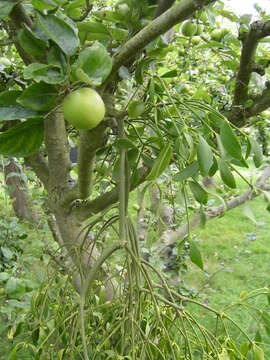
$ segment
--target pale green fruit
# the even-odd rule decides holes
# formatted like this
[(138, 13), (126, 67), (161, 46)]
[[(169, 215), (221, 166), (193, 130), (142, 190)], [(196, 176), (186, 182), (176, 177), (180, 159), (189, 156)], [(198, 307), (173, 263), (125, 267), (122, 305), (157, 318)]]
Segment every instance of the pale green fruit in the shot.
[(181, 29), (183, 35), (189, 37), (191, 37), (195, 35), (197, 31), (197, 27), (196, 23), (191, 22), (193, 21), (188, 20), (184, 22)]
[(200, 24), (198, 24), (197, 27), (197, 31), (196, 35), (201, 35), (203, 33), (204, 29), (204, 25)]
[(217, 41), (221, 41), (222, 37), (224, 36), (222, 30), (220, 29), (216, 29), (212, 31), (210, 35), (213, 40)]
[(192, 37), (191, 41), (194, 45), (198, 45), (199, 44), (201, 40), (200, 36), (196, 36)]
[(11, 66), (12, 64), (9, 59), (5, 58), (6, 57), (1, 57), (0, 60), (0, 64), (4, 65), (5, 66)]
[(62, 107), (65, 119), (73, 125), (76, 129), (81, 130), (87, 130), (95, 128), (103, 119), (105, 115), (105, 106), (103, 101), (99, 94), (94, 90), (90, 88), (83, 88), (73, 92), (66, 97), (63, 102)]
[(132, 118), (136, 118), (140, 116), (144, 113), (145, 109), (145, 105), (144, 102), (140, 101), (134, 101), (130, 103), (128, 107), (128, 115)]

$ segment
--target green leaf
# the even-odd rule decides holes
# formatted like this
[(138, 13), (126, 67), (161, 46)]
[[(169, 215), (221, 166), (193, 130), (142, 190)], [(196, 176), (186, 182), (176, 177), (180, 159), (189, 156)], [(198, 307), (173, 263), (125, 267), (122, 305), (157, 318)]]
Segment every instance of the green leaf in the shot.
[(89, 21), (86, 22), (78, 23), (79, 35), (82, 42), (86, 40), (90, 41), (101, 40), (109, 40), (111, 36), (106, 26), (101, 23)]
[(193, 242), (194, 241), (190, 242), (190, 260), (202, 270), (204, 269), (203, 261), (201, 253), (195, 243)]
[(8, 0), (1, 0), (0, 3), (0, 20), (1, 20), (8, 16), (11, 11), (15, 5), (18, 1)]
[(236, 189), (236, 183), (233, 175), (229, 167), (226, 162), (222, 159), (218, 159), (218, 165), (220, 173), (220, 175), (224, 183), (229, 187), (234, 189), (235, 187)]
[(56, 1), (50, 0), (32, 0), (31, 2), (35, 9), (36, 9), (40, 11), (47, 10), (51, 10), (57, 7), (58, 5)]
[(7, 294), (8, 295), (14, 298), (22, 295), (25, 293), (25, 286), (22, 280), (12, 277), (10, 277), (5, 286), (5, 290)]
[(202, 138), (204, 137), (199, 136), (199, 140), (198, 151), (197, 155), (198, 161), (199, 166), (202, 176), (207, 176), (211, 167), (213, 164), (213, 154), (211, 148), (207, 142)]
[(17, 349), (15, 346), (14, 348), (11, 352), (9, 356), (9, 360), (18, 360), (19, 359), (17, 353)]
[(49, 84), (58, 84), (62, 83), (66, 80), (66, 76), (62, 73), (62, 69), (58, 66), (54, 65), (49, 65), (36, 63), (32, 63), (24, 69), (24, 78), (27, 80), (32, 79), (36, 81), (37, 82), (43, 81)]
[(5, 258), (9, 260), (12, 259), (12, 258), (14, 254), (8, 247), (1, 246), (0, 248), (2, 253)]
[(196, 175), (199, 169), (199, 166), (197, 161), (194, 161), (193, 163), (189, 165), (185, 168), (175, 175), (174, 175), (173, 179), (174, 181), (178, 181), (182, 182), (184, 181), (190, 177), (192, 177)]
[(149, 174), (146, 179), (147, 180), (154, 180), (158, 178), (165, 170), (170, 163), (172, 156), (172, 151), (170, 146), (169, 144), (165, 146), (164, 147), (155, 161), (153, 166)]
[(92, 46), (85, 49), (81, 52), (77, 60), (73, 66), (73, 73), (77, 79), (88, 84), (92, 86), (96, 86), (101, 85), (111, 72), (112, 68), (112, 60), (108, 53), (106, 49), (101, 43), (95, 42)]
[(189, 183), (190, 189), (196, 201), (197, 201), (201, 204), (207, 204), (208, 198), (208, 194), (205, 190), (201, 185), (194, 181), (189, 181)]
[(64, 75), (67, 71), (67, 62), (64, 53), (56, 46), (51, 46), (47, 56), (49, 65), (53, 65), (59, 67), (61, 70)]
[(254, 359), (255, 360), (264, 360), (265, 356), (264, 358), (264, 352), (258, 345), (254, 344), (253, 344), (252, 348)]
[(218, 165), (217, 161), (215, 157), (213, 157), (213, 163), (209, 171), (209, 175), (210, 177), (214, 176), (218, 169)]
[(17, 98), (21, 95), (21, 91), (17, 91), (13, 90), (11, 91), (7, 91), (0, 93), (0, 120), (6, 121), (22, 119), (26, 119), (35, 117), (40, 114), (39, 113), (30, 109), (26, 109), (16, 102)]
[(28, 25), (24, 25), (24, 29), (21, 30), (18, 35), (20, 45), (26, 53), (31, 55), (35, 57), (45, 57), (46, 43), (41, 40), (35, 34), (31, 29), (26, 26)]
[(251, 146), (252, 151), (254, 155), (253, 156), (253, 160), (256, 167), (256, 168), (260, 167), (263, 161), (263, 155), (261, 147), (255, 138), (250, 138)]
[(241, 145), (239, 141), (228, 122), (223, 122), (220, 133), (220, 139), (223, 146), (227, 153), (233, 158), (240, 160), (242, 159), (242, 156)]
[(76, 27), (71, 20), (63, 15), (52, 15), (44, 16), (37, 14), (38, 20), (42, 28), (48, 37), (58, 45), (66, 55), (70, 56), (74, 54), (79, 45), (78, 31)]
[(55, 105), (58, 93), (57, 94), (56, 88), (52, 85), (41, 82), (30, 86), (25, 90), (23, 92), (16, 101), (23, 106), (30, 109), (40, 111), (48, 111), (52, 109)]
[(0, 154), (8, 156), (14, 156), (21, 157), (28, 156), (34, 153), (38, 150), (42, 143), (43, 139), (43, 122), (39, 119), (32, 119), (21, 123), (11, 128), (5, 132), (0, 133)]
[(132, 141), (127, 138), (123, 138), (116, 140), (113, 145), (119, 149), (127, 149), (125, 150), (131, 149), (135, 149), (133, 148), (137, 149), (136, 145), (134, 145)]

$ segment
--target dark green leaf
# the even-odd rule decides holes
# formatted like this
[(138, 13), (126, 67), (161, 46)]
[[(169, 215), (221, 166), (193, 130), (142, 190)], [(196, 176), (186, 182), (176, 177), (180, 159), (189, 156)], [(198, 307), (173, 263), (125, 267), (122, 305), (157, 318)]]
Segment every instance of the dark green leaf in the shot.
[(130, 149), (135, 148), (137, 149), (136, 145), (134, 145), (132, 141), (127, 138), (122, 138), (117, 140), (116, 140), (113, 145), (119, 149), (126, 149), (126, 150)]
[(96, 86), (101, 85), (104, 81), (109, 75), (112, 69), (112, 60), (107, 51), (105, 47), (101, 43), (96, 42), (92, 46), (85, 49), (81, 52), (78, 59), (73, 66), (73, 73), (77, 79), (86, 83), (92, 86)]
[(8, 0), (1, 0), (0, 3), (0, 20), (3, 19), (8, 16), (11, 11), (15, 5), (18, 1)]
[(240, 160), (242, 159), (242, 156), (241, 145), (239, 141), (228, 122), (223, 122), (220, 133), (220, 139), (223, 146), (227, 153), (233, 158)]
[(42, 64), (37, 63), (33, 63), (24, 69), (24, 78), (28, 80), (28, 79), (32, 79), (36, 81), (37, 82), (43, 81), (49, 84), (59, 84), (66, 80), (66, 76), (62, 73), (62, 69), (59, 66)]
[(207, 176), (211, 167), (213, 164), (213, 154), (211, 148), (207, 142), (200, 136), (199, 139), (198, 151), (197, 155), (199, 167), (201, 172), (202, 176)]
[(196, 175), (199, 169), (199, 166), (197, 161), (196, 161), (192, 163), (175, 175), (174, 175), (173, 179), (174, 181), (178, 181), (182, 182), (189, 178), (190, 177), (192, 177)]
[(110, 33), (107, 28), (106, 26), (101, 23), (89, 21), (86, 22), (78, 23), (79, 34), (81, 41), (85, 41), (86, 40), (90, 41), (99, 40), (105, 40), (110, 39)]
[(25, 292), (25, 286), (21, 279), (13, 278), (15, 277), (10, 277), (5, 286), (5, 290), (8, 296), (11, 297), (15, 298), (24, 294)]
[(39, 113), (35, 111), (28, 109), (23, 108), (21, 105), (16, 102), (17, 98), (21, 95), (21, 91), (7, 91), (0, 93), (0, 120), (8, 121), (13, 120), (24, 119), (36, 117)]
[(79, 44), (78, 32), (76, 26), (72, 23), (70, 19), (67, 18), (62, 15), (53, 15), (43, 16), (38, 13), (38, 19), (40, 24), (46, 35), (58, 45), (66, 55), (70, 56), (74, 54)]
[(214, 176), (218, 169), (218, 165), (217, 161), (215, 157), (213, 157), (213, 163), (209, 171), (209, 175), (210, 177)]
[(203, 261), (201, 253), (195, 243), (193, 242), (194, 241), (190, 242), (190, 258), (192, 262), (196, 265), (197, 265), (202, 271), (204, 267), (203, 265)]
[(160, 77), (164, 78), (172, 78), (177, 76), (178, 74), (176, 69), (172, 70), (171, 70), (165, 73)]
[(0, 153), (7, 156), (13, 156), (22, 157), (30, 155), (36, 152), (39, 148), (43, 140), (43, 121), (36, 119), (32, 119), (19, 124), (0, 134)]
[(19, 41), (20, 41), (20, 45), (26, 53), (31, 55), (31, 56), (43, 58), (45, 57), (46, 43), (45, 43), (36, 36), (34, 32), (25, 25), (24, 29), (21, 30), (18, 35)]
[(218, 165), (221, 177), (224, 183), (229, 187), (234, 189), (235, 187), (236, 189), (236, 183), (233, 175), (229, 167), (226, 162), (222, 159), (218, 159)]
[(147, 180), (154, 180), (158, 178), (165, 170), (170, 163), (172, 156), (172, 151), (170, 145), (169, 145), (164, 146), (164, 147), (155, 161), (150, 173), (149, 174), (147, 177)]
[(67, 63), (64, 55), (62, 51), (56, 46), (51, 46), (50, 50), (48, 53), (48, 61), (49, 65), (53, 65), (59, 67), (64, 75), (65, 72), (66, 74), (67, 67)]
[(52, 109), (55, 105), (57, 97), (57, 92), (55, 86), (51, 85), (42, 82), (40, 83), (34, 84), (28, 87), (20, 96), (16, 101), (25, 107), (33, 110), (42, 111), (48, 111)]
[(196, 201), (197, 201), (201, 204), (207, 204), (208, 198), (208, 194), (205, 190), (201, 185), (194, 181), (189, 181), (189, 185), (192, 193)]

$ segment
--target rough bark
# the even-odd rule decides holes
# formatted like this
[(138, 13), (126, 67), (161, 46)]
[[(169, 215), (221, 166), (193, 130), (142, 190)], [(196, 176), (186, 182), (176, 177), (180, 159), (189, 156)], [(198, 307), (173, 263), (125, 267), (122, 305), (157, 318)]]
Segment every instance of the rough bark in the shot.
[(15, 163), (14, 159), (11, 158), (8, 165), (5, 166), (4, 169), (5, 182), (8, 188), (9, 194), (14, 212), (19, 219), (23, 220), (27, 220), (31, 222), (36, 222), (38, 219), (37, 213), (36, 213), (29, 193), (27, 184), (24, 178), (23, 173), (19, 166)]

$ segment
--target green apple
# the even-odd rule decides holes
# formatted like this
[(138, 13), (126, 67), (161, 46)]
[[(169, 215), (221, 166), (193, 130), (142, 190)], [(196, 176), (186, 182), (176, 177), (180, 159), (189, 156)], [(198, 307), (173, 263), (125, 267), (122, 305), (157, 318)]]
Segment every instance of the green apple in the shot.
[(73, 125), (76, 129), (81, 130), (87, 130), (95, 128), (103, 119), (105, 115), (105, 106), (103, 101), (99, 94), (94, 90), (90, 88), (83, 88), (73, 92), (66, 97), (63, 102), (62, 107), (65, 119)]
[(199, 44), (201, 40), (200, 36), (194, 36), (194, 38), (193, 36), (191, 40), (192, 44), (197, 45)]
[(136, 118), (140, 116), (144, 113), (145, 109), (145, 103), (139, 100), (138, 101), (134, 101), (129, 104), (128, 109), (128, 115), (132, 118)]
[(201, 35), (203, 33), (204, 29), (204, 25), (202, 24), (198, 24), (197, 26), (197, 30), (196, 35)]
[(212, 39), (219, 42), (223, 37), (224, 36), (222, 30), (220, 29), (214, 29), (211, 33), (210, 35)]
[(12, 65), (12, 64), (9, 59), (8, 59), (4, 57), (0, 57), (0, 64), (1, 64), (7, 67)]
[(188, 20), (184, 22), (181, 29), (183, 35), (189, 37), (191, 37), (195, 35), (197, 31), (197, 24), (189, 20)]
[(117, 8), (118, 11), (120, 15), (124, 17), (128, 15), (130, 11), (130, 9), (128, 5), (129, 4), (123, 3), (122, 3), (118, 5)]

